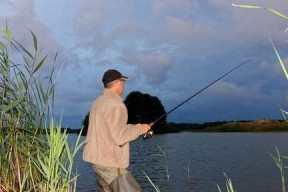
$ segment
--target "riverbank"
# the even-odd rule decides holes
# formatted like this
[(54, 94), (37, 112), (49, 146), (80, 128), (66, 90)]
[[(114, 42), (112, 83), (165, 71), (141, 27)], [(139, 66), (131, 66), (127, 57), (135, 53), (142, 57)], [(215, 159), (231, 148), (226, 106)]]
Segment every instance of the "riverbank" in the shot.
[[(288, 123), (284, 120), (276, 120), (262, 119), (260, 120), (255, 120), (247, 121), (249, 120), (237, 121), (224, 121), (206, 122), (202, 124), (192, 123), (177, 123), (171, 122), (167, 124), (165, 129), (166, 131), (161, 133), (174, 133), (186, 131), (197, 132), (284, 132), (288, 131)], [(80, 129), (62, 128), (63, 132), (66, 129), (66, 132), (70, 134), (78, 134), (80, 133)]]
[(284, 132), (288, 131), (288, 123), (284, 120), (278, 120), (260, 119), (262, 120), (244, 121), (232, 121), (228, 122), (224, 121), (215, 122), (211, 122), (200, 124), (191, 124), (187, 123), (187, 124), (183, 123), (177, 124), (169, 124), (169, 125), (174, 131), (182, 131), (203, 132)]

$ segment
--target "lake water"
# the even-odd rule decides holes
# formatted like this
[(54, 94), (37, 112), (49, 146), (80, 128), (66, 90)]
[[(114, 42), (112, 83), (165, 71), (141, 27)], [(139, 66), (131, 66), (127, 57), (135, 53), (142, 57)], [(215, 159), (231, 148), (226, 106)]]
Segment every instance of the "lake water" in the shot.
[[(239, 192), (271, 192), (282, 191), (281, 183), (280, 172), (269, 153), (276, 154), (275, 145), (282, 155), (288, 156), (288, 133), (199, 133), (183, 132), (170, 134), (157, 135), (150, 139), (143, 141), (141, 138), (131, 143), (131, 161), (129, 169), (134, 175), (142, 187), (144, 192), (156, 191), (146, 177), (143, 172), (145, 172), (153, 182), (162, 192), (214, 192), (218, 191), (217, 184), (221, 188), (222, 192), (226, 191), (226, 179), (224, 173), (230, 178), (235, 189)], [(97, 191), (96, 177), (90, 165), (82, 161), (82, 148), (76, 156), (75, 161), (79, 176), (77, 183), (77, 192), (82, 192)], [(168, 175), (166, 169), (166, 165), (168, 165)], [(84, 140), (85, 136), (80, 139)], [(76, 137), (72, 135), (72, 139)], [(166, 176), (169, 175), (169, 180)]]

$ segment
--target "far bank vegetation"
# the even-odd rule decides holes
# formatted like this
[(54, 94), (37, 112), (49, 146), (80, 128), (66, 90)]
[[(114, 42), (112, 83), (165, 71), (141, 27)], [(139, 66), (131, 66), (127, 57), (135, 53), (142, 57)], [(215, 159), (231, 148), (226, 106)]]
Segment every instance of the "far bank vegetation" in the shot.
[[(279, 132), (288, 131), (288, 123), (284, 120), (272, 120), (266, 119), (252, 120), (230, 121), (220, 121), (200, 123), (176, 123), (167, 121), (167, 116), (164, 116), (157, 124), (153, 126), (154, 133), (172, 133), (185, 131), (202, 132)], [(138, 91), (135, 91), (130, 93), (127, 97), (124, 102), (127, 107), (129, 116), (128, 123), (150, 123), (162, 115), (166, 113), (164, 106), (162, 104), (160, 99), (155, 96), (150, 96), (152, 95), (142, 93)], [(89, 111), (86, 116), (82, 122), (83, 130), (82, 134), (85, 136), (88, 128), (89, 116)], [(73, 133), (79, 132), (76, 130), (68, 130), (68, 132)]]
[(228, 121), (209, 122), (201, 124), (179, 123), (169, 123), (168, 126), (176, 132), (179, 131), (183, 131), (204, 132), (284, 132), (288, 131), (288, 122), (287, 122), (283, 120), (279, 120), (259, 119), (261, 120), (241, 121), (232, 121), (226, 122)]

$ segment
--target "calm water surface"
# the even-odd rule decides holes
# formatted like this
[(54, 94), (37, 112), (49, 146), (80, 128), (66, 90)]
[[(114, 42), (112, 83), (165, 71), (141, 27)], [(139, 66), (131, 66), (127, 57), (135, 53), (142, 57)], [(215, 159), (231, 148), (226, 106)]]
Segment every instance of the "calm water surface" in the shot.
[[(131, 144), (131, 161), (129, 170), (133, 172), (135, 177), (142, 187), (144, 192), (155, 191), (143, 172), (147, 174), (154, 184), (160, 188), (161, 192), (213, 192), (219, 191), (217, 186), (218, 184), (222, 191), (226, 191), (226, 179), (224, 173), (231, 179), (234, 187), (239, 192), (272, 192), (281, 191), (281, 186), (280, 171), (270, 156), (269, 152), (275, 154), (275, 145), (279, 149), (280, 153), (287, 156), (288, 152), (288, 133), (197, 133), (183, 132), (163, 135), (157, 135), (150, 139), (144, 141), (140, 138)], [(79, 176), (77, 184), (77, 192), (82, 192), (97, 191), (96, 181), (96, 177), (90, 165), (82, 161), (82, 148), (76, 156), (75, 162)], [(166, 158), (159, 148), (159, 147), (165, 152)], [(168, 164), (168, 173), (164, 167)], [(71, 135), (72, 143), (75, 136)], [(169, 180), (166, 178), (169, 174)], [(84, 140), (85, 136), (80, 139)]]

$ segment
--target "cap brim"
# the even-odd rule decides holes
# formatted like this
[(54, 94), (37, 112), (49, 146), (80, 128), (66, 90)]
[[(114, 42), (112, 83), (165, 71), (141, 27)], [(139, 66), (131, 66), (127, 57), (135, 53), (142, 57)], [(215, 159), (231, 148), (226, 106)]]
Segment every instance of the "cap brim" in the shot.
[(123, 81), (124, 80), (126, 81), (129, 80), (129, 77), (121, 75), (123, 76), (121, 77)]

